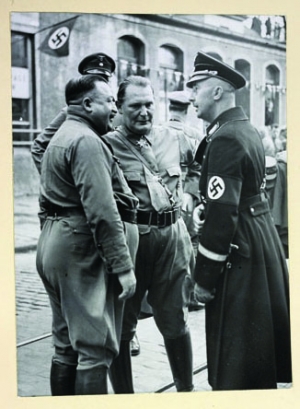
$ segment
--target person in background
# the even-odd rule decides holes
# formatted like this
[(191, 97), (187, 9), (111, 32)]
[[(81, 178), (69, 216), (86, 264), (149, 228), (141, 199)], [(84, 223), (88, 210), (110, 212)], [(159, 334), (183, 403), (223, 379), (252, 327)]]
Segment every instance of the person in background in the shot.
[(286, 151), (287, 141), (287, 130), (286, 126), (281, 126), (280, 129), (278, 137), (277, 153), (282, 151)]
[[(130, 76), (120, 84), (117, 96), (117, 106), (122, 119), (122, 126), (104, 136), (106, 141), (111, 144), (130, 187), (139, 200), (137, 219), (140, 236), (135, 268), (137, 283), (137, 290), (133, 298), (127, 301), (125, 305), (120, 353), (109, 370), (114, 383), (116, 393), (134, 393), (129, 344), (135, 333), (142, 301), (147, 290), (148, 292), (147, 300), (152, 309), (155, 322), (163, 337), (177, 391), (193, 391), (192, 343), (187, 321), (189, 297), (192, 287), (191, 272), (194, 266), (194, 257), (192, 245), (184, 222), (181, 217), (181, 208), (188, 212), (193, 204), (193, 195), (198, 192), (198, 177), (194, 170), (186, 176), (184, 191), (182, 187), (180, 163), (183, 156), (178, 133), (167, 127), (153, 127), (154, 97), (150, 81), (146, 78), (138, 76)], [(194, 150), (186, 147), (185, 156), (188, 163), (193, 156)]]
[(288, 230), (288, 204), (287, 181), (287, 151), (284, 150), (277, 153), (276, 158), (266, 157), (266, 191), (268, 195), (269, 203), (275, 226), (277, 230), (284, 250), (285, 258), (289, 259)]
[(263, 145), (265, 153), (265, 155), (271, 157), (275, 157), (276, 153), (276, 150), (275, 145), (271, 136), (270, 137), (269, 128), (266, 126), (265, 126), (258, 129)]
[[(182, 151), (185, 152), (184, 144), (186, 143), (186, 137), (190, 138), (191, 142), (193, 143), (195, 152), (204, 135), (195, 127), (193, 127), (187, 124), (188, 109), (191, 104), (190, 97), (190, 93), (186, 91), (175, 91), (168, 94), (169, 105), (168, 107), (169, 115), (168, 122), (164, 125), (177, 130), (177, 131), (185, 136), (181, 138), (182, 147)], [(190, 235), (195, 254), (197, 253), (198, 241), (198, 235), (194, 230), (192, 212), (183, 212), (182, 217), (185, 222)], [(197, 301), (196, 300), (192, 291), (190, 303), (189, 304), (189, 311), (196, 311), (203, 308), (203, 304)], [(181, 161), (182, 181), (184, 187), (186, 175), (190, 165), (183, 160)], [(199, 201), (199, 194), (194, 195), (193, 209)], [(199, 179), (200, 177), (200, 165), (199, 167)], [(191, 161), (195, 161), (193, 157)]]
[(195, 127), (188, 125), (188, 111), (191, 104), (190, 99), (190, 94), (186, 91), (175, 91), (168, 94), (169, 105), (168, 107), (169, 115), (168, 122), (165, 124), (170, 127), (178, 130), (182, 130), (185, 134), (187, 136), (193, 140), (195, 140), (195, 146), (197, 147), (204, 135)]
[[(128, 187), (117, 161), (108, 145), (100, 136), (111, 129), (113, 119), (117, 112), (111, 88), (100, 75), (87, 74), (68, 82), (64, 91), (67, 105), (67, 118), (51, 140), (43, 157), (41, 169), (41, 190), (42, 202), (47, 213), (38, 243), (36, 260), (38, 272), (49, 296), (53, 319), (53, 339), (55, 351), (52, 361), (50, 379), (52, 395), (68, 395), (107, 394), (107, 373), (112, 361), (118, 355), (120, 339), (124, 301), (134, 294), (136, 285), (133, 261), (127, 244), (123, 225), (114, 194), (113, 185), (118, 187), (118, 192), (136, 209), (137, 201)], [(127, 227), (136, 245), (138, 241), (136, 225), (128, 223)]]
[(230, 66), (200, 51), (195, 58), (194, 71), (186, 85), (193, 90), (191, 99), (199, 117), (208, 122), (207, 136), (200, 144), (195, 157), (201, 165), (200, 190), (203, 204), (194, 210), (195, 225), (202, 228), (194, 276), (196, 282), (195, 293), (197, 299), (206, 304), (206, 332), (208, 380), (213, 390), (273, 389), (281, 382), (292, 382), (291, 357), (288, 272), (283, 250), (273, 222), (264, 189), (265, 180), (265, 154), (258, 131), (251, 125), (242, 108), (235, 105), (235, 91), (245, 86), (246, 80), (239, 72)]
[(281, 242), (283, 246), (284, 252), (286, 259), (290, 258), (289, 257), (288, 226), (288, 198), (287, 175), (287, 153), (286, 149), (276, 154), (277, 164), (277, 175), (276, 182), (274, 188), (273, 201), (272, 208), (271, 208), (275, 226), (278, 232)]

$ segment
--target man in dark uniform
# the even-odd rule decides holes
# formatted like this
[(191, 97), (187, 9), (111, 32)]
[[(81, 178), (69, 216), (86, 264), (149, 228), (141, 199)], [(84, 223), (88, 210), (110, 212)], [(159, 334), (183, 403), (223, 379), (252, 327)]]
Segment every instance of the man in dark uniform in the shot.
[[(127, 244), (123, 225), (115, 198), (113, 187), (134, 210), (137, 205), (137, 200), (128, 187), (117, 161), (108, 145), (101, 139), (101, 135), (111, 129), (116, 110), (114, 98), (110, 87), (104, 79), (98, 75), (86, 75), (70, 80), (66, 86), (67, 118), (50, 142), (44, 155), (41, 170), (41, 190), (42, 202), (47, 212), (37, 249), (37, 269), (49, 296), (53, 317), (53, 338), (55, 349), (51, 369), (51, 390), (53, 395), (64, 395), (107, 394), (107, 373), (113, 359), (118, 354), (119, 348), (124, 301), (133, 295), (136, 281), (134, 275), (132, 258)], [(128, 223), (128, 228), (137, 245), (138, 239), (137, 226)]]
[(265, 389), (276, 388), (278, 382), (291, 382), (291, 360), (288, 273), (282, 247), (271, 217), (267, 199), (263, 189), (265, 174), (265, 154), (259, 134), (250, 123), (242, 108), (235, 106), (235, 90), (245, 86), (245, 77), (227, 65), (201, 52), (196, 56), (194, 72), (186, 85), (193, 89), (192, 100), (198, 116), (209, 123), (206, 139), (201, 142), (195, 158), (201, 165), (200, 192), (203, 199), (204, 212), (200, 215), (197, 209), (194, 213), (196, 225), (202, 228), (195, 271), (195, 291), (197, 299), (206, 304), (206, 328), (208, 375), (210, 385), (215, 390)]
[[(122, 120), (122, 125), (104, 137), (112, 147), (119, 160), (126, 179), (133, 192), (139, 198), (139, 207), (137, 217), (139, 232), (139, 246), (137, 254), (135, 269), (137, 281), (137, 290), (134, 297), (126, 302), (125, 306), (120, 353), (110, 369), (116, 393), (133, 393), (133, 386), (129, 345), (134, 335), (144, 294), (148, 291), (147, 299), (153, 310), (153, 315), (158, 328), (163, 335), (166, 349), (177, 391), (193, 391), (192, 350), (190, 334), (187, 322), (187, 306), (192, 286), (190, 273), (194, 266), (194, 257), (191, 242), (185, 225), (180, 215), (180, 209), (188, 203), (191, 195), (198, 191), (198, 178), (186, 176), (185, 193), (182, 188), (180, 161), (182, 156), (177, 133), (165, 127), (152, 128), (154, 105), (153, 91), (149, 79), (133, 75), (120, 84), (117, 96), (118, 109)], [(192, 156), (194, 152), (190, 149), (185, 152), (186, 157)]]

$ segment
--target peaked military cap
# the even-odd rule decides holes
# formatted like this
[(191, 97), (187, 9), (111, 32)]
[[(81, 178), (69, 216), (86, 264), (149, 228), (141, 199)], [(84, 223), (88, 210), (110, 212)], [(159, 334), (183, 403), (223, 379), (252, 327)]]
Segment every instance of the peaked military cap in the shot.
[(79, 63), (78, 68), (79, 73), (83, 75), (86, 74), (98, 74), (104, 76), (108, 78), (114, 73), (116, 66), (115, 61), (109, 56), (103, 53), (94, 53), (86, 57)]
[(190, 103), (189, 95), (184, 91), (175, 91), (168, 94), (168, 98), (170, 102), (171, 105), (177, 105), (187, 107)]
[(186, 85), (190, 88), (192, 88), (195, 82), (201, 81), (211, 77), (215, 77), (223, 80), (229, 83), (237, 89), (242, 88), (246, 83), (245, 77), (232, 67), (228, 65), (223, 62), (218, 60), (211, 56), (202, 52), (198, 52), (194, 62), (194, 71), (191, 76)]

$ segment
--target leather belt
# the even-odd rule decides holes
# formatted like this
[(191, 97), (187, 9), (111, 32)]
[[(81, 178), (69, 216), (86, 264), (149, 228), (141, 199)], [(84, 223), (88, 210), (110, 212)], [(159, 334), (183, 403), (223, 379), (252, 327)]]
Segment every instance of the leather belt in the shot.
[(54, 205), (50, 205), (50, 206), (46, 208), (47, 216), (54, 217), (68, 217), (74, 215), (80, 215), (84, 214), (84, 211), (82, 207), (65, 207)]
[(136, 224), (137, 222), (137, 213), (136, 209), (129, 209), (118, 206), (118, 210), (122, 221), (125, 222)]
[(175, 223), (180, 217), (181, 212), (180, 209), (175, 209), (170, 211), (166, 211), (162, 213), (154, 212), (138, 211), (137, 214), (137, 224), (148, 225), (162, 227), (168, 226)]
[[(84, 214), (84, 211), (82, 207), (63, 207), (55, 205), (51, 205), (46, 211), (47, 211), (47, 215), (51, 217), (69, 217), (73, 215), (80, 215)], [(118, 206), (118, 210), (122, 221), (130, 223), (137, 223), (137, 213), (135, 209), (129, 209), (123, 208)]]
[(239, 211), (241, 211), (241, 212), (245, 210), (250, 209), (251, 213), (255, 213), (255, 207), (257, 206), (261, 209), (269, 210), (269, 205), (268, 200), (264, 193), (262, 191), (262, 193), (243, 199), (240, 203), (239, 207)]

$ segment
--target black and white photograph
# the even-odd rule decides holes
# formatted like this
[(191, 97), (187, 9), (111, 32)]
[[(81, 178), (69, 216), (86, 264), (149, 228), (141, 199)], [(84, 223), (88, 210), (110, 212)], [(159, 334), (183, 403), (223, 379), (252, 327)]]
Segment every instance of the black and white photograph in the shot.
[(289, 22), (286, 14), (175, 14), (36, 12), (12, 11), (10, 15), (11, 65), (11, 84), (15, 314), (16, 395), (21, 398), (64, 397), (83, 395), (131, 395), (152, 394), (182, 396), (212, 394), (216, 391), (266, 391), (281, 394), (293, 391), (293, 359), (291, 318), (288, 183), (287, 43)]

